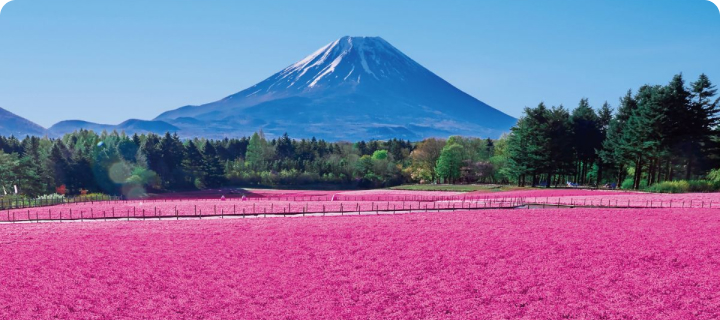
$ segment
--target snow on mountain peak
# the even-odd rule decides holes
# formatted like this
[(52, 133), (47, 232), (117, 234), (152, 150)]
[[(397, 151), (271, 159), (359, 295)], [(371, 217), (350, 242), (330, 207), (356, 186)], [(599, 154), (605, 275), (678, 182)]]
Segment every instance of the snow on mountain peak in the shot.
[(311, 89), (319, 85), (324, 80), (334, 79), (339, 82), (353, 82), (358, 84), (363, 76), (371, 77), (377, 80), (389, 77), (394, 74), (402, 76), (402, 72), (396, 68), (403, 65), (413, 69), (419, 66), (413, 61), (380, 37), (353, 37), (345, 36), (324, 46), (310, 55), (286, 68), (282, 71), (269, 79), (273, 83), (268, 86), (268, 90), (273, 87), (280, 88), (293, 88), (299, 90)]

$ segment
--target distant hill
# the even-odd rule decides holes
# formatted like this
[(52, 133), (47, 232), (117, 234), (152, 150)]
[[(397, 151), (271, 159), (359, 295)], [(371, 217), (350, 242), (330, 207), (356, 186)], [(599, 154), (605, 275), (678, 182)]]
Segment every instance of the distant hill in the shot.
[(90, 130), (97, 132), (107, 131), (110, 132), (114, 130), (119, 132), (123, 131), (128, 134), (141, 133), (146, 133), (150, 132), (159, 134), (163, 134), (166, 132), (175, 132), (179, 130), (178, 127), (162, 121), (151, 121), (132, 119), (124, 122), (118, 125), (99, 124), (80, 120), (72, 120), (62, 121), (49, 128), (48, 131), (52, 136), (61, 136), (64, 134), (73, 132), (81, 129)]
[(5, 136), (23, 137), (28, 135), (35, 136), (43, 136), (46, 134), (46, 130), (42, 127), (26, 119), (16, 115), (4, 109), (0, 108), (0, 135)]

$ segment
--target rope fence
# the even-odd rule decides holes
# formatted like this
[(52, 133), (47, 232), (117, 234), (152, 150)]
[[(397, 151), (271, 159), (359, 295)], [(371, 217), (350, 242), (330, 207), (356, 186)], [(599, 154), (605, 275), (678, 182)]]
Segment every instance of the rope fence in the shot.
[(17, 197), (0, 197), (0, 210), (32, 208), (40, 207), (55, 206), (64, 204), (68, 204), (104, 202), (115, 202), (122, 201), (122, 197), (118, 196), (98, 195), (88, 195), (83, 196), (56, 198), (46, 198), (33, 199)]
[(181, 206), (153, 206), (145, 204), (141, 206), (116, 206), (106, 207), (102, 210), (91, 208), (67, 208), (62, 206), (44, 209), (6, 210), (4, 215), (0, 214), (0, 222), (41, 222), (64, 221), (105, 220), (138, 220), (157, 219), (250, 217), (324, 215), (354, 215), (389, 213), (457, 211), (461, 210), (506, 209), (515, 208), (521, 204), (519, 198), (508, 201), (498, 201), (438, 202), (424, 202), (420, 201), (410, 202), (346, 202), (316, 203), (311, 206), (310, 202), (292, 205), (294, 203), (261, 205), (257, 203), (246, 202), (242, 205), (234, 204), (224, 204)]
[(298, 201), (296, 197), (260, 198), (233, 199), (221, 200), (214, 199), (174, 200), (121, 200), (117, 197), (108, 197), (104, 200), (70, 201), (42, 207), (17, 208), (13, 207), (3, 209), (0, 213), (0, 223), (101, 220), (128, 220), (198, 218), (253, 217), (315, 215), (339, 215), (392, 213), (497, 209), (585, 208), (621, 208), (629, 209), (692, 208), (720, 209), (719, 201), (685, 200), (656, 200), (584, 198), (522, 198), (475, 198), (441, 197), (442, 200), (428, 201), (426, 197), (414, 197), (412, 201), (406, 200), (394, 200), (406, 198), (394, 196), (383, 197), (385, 201), (369, 201), (359, 200), (355, 201), (341, 200), (310, 200), (306, 198)]

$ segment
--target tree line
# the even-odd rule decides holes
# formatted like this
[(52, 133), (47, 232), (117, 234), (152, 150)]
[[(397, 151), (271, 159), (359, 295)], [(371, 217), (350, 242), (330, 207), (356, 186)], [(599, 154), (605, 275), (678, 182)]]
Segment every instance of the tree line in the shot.
[(330, 142), (314, 139), (293, 139), (286, 135), (268, 140), (261, 131), (249, 137), (216, 140), (200, 139), (184, 139), (172, 134), (158, 135), (153, 133), (128, 135), (121, 132), (103, 132), (99, 134), (89, 130), (81, 130), (56, 139), (27, 136), (21, 140), (14, 137), (0, 137), (0, 184), (7, 194), (14, 194), (14, 186), (18, 186), (21, 194), (31, 196), (55, 193), (79, 194), (84, 191), (137, 197), (149, 192), (162, 192), (184, 190), (199, 190), (227, 186), (328, 185), (338, 187), (370, 188), (391, 186), (411, 182), (431, 182), (435, 181), (462, 182), (495, 181), (494, 171), (490, 161), (493, 157), (496, 143), (489, 139), (453, 137), (449, 139), (428, 139), (418, 143), (396, 139), (386, 141)]
[(545, 186), (564, 185), (568, 182), (592, 185), (606, 184), (638, 189), (664, 181), (687, 180), (702, 178), (713, 168), (717, 168), (719, 164), (718, 149), (718, 111), (720, 98), (716, 98), (717, 90), (705, 74), (701, 75), (696, 81), (686, 84), (682, 74), (678, 74), (666, 85), (644, 85), (635, 92), (629, 91), (620, 100), (619, 107), (614, 112), (607, 102), (597, 110), (592, 108), (587, 99), (582, 99), (577, 107), (571, 111), (563, 107), (547, 107), (543, 102), (534, 108), (526, 108), (523, 115), (507, 137), (508, 151), (508, 169), (513, 180), (520, 185)]

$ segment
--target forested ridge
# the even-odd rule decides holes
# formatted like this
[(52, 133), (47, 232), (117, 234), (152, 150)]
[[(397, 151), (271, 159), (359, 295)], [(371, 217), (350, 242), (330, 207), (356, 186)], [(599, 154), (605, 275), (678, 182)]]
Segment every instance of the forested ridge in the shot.
[(96, 132), (81, 130), (57, 139), (34, 137), (0, 137), (0, 192), (12, 194), (16, 185), (21, 195), (36, 196), (58, 192), (72, 194), (96, 192), (134, 197), (150, 192), (197, 190), (227, 186), (278, 186), (323, 185), (366, 188), (391, 186), (406, 183), (513, 183), (523, 186), (565, 186), (567, 182), (589, 186), (619, 186), (636, 189), (666, 181), (702, 179), (714, 168), (720, 167), (717, 91), (705, 74), (689, 84), (678, 74), (667, 86), (646, 85), (622, 97), (616, 110), (607, 102), (595, 110), (585, 98), (572, 111), (562, 106), (548, 108), (543, 102), (534, 108), (527, 108), (511, 132), (496, 140), (454, 136), (447, 139), (430, 138), (416, 143), (396, 139), (385, 141), (335, 142), (314, 139), (293, 139), (287, 135), (270, 139), (260, 131), (251, 137), (216, 140), (184, 139), (172, 134), (159, 135), (153, 134), (127, 135), (122, 132)]

